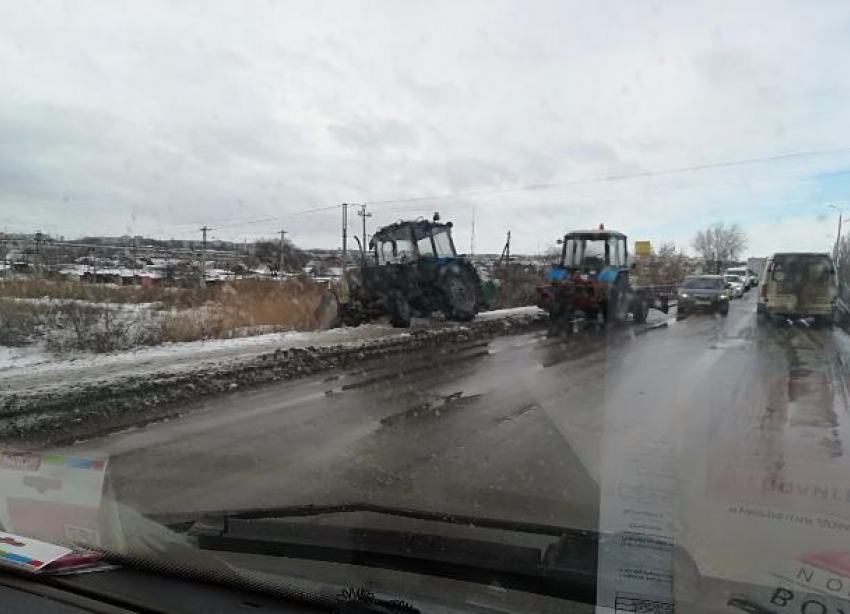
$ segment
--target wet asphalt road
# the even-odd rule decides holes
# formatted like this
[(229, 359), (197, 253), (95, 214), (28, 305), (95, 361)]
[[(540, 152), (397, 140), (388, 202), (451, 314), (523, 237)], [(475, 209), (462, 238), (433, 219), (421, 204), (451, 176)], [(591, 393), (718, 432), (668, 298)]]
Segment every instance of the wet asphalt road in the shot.
[(733, 302), (729, 317), (702, 315), (679, 320), (653, 312), (666, 325), (637, 335), (632, 327), (611, 332), (585, 331), (564, 336), (541, 332), (446, 348), (441, 353), (415, 354), (388, 362), (366, 362), (355, 371), (238, 393), (207, 402), (184, 417), (73, 446), (73, 454), (109, 454), (109, 483), (118, 499), (146, 514), (316, 503), (364, 502), (550, 523), (595, 529), (600, 526), (600, 483), (607, 479), (601, 459), (610, 456), (611, 432), (657, 434), (672, 443), (671, 470), (678, 478), (680, 529), (695, 539), (713, 522), (701, 515), (713, 505), (734, 502), (775, 503), (815, 511), (811, 506), (829, 505), (775, 484), (833, 476), (848, 484), (846, 365), (850, 342), (844, 332), (790, 325), (759, 325), (755, 313), (755, 291)]

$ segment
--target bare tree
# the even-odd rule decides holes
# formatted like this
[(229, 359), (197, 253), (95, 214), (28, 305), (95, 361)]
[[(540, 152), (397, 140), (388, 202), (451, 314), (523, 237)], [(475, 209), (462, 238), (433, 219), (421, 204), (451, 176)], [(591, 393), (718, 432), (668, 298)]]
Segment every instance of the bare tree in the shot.
[(706, 263), (725, 263), (737, 260), (742, 254), (747, 245), (747, 238), (740, 226), (736, 224), (727, 226), (721, 221), (703, 230), (699, 230), (692, 241), (692, 247)]
[[(268, 265), (270, 270), (277, 272), (280, 255), (280, 243), (276, 240), (262, 239), (254, 242), (254, 254), (258, 260)], [(306, 258), (303, 253), (289, 241), (286, 241), (284, 247), (286, 268), (290, 270), (300, 270), (306, 262)]]
[(691, 272), (691, 264), (689, 259), (686, 254), (673, 243), (663, 243), (659, 246), (657, 254), (654, 258), (664, 281), (679, 281)]
[(691, 272), (691, 262), (687, 256), (671, 242), (659, 244), (661, 245), (648, 257), (637, 259), (637, 273), (640, 278), (650, 284), (663, 284), (676, 283)]

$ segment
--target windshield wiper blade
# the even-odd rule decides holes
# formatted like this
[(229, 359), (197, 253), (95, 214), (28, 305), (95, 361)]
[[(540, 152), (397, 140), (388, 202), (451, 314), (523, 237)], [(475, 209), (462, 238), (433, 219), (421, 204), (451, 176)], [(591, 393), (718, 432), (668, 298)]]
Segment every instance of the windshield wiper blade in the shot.
[(361, 502), (351, 502), (339, 504), (290, 506), (197, 512), (147, 515), (148, 518), (177, 530), (189, 528), (199, 521), (207, 521), (218, 518), (225, 519), (280, 519), (351, 513), (373, 513), (413, 519), (539, 535), (557, 537), (579, 533), (596, 535), (592, 532), (567, 528), (555, 525), (431, 511)]
[[(595, 599), (599, 536), (594, 532), (548, 525), (461, 515), (437, 513), (360, 503), (342, 505), (307, 506), (206, 514), (190, 530), (201, 549), (246, 553), (338, 563), (345, 563), (411, 572), (485, 584), (497, 583), (508, 588), (592, 603)], [(379, 528), (307, 521), (310, 517), (356, 513), (369, 512), (402, 518), (469, 527), (471, 531), (483, 529), (529, 535), (530, 545), (505, 542), (503, 535), (469, 536), (444, 535), (433, 529), (419, 527), (415, 530), (390, 528), (382, 524)]]

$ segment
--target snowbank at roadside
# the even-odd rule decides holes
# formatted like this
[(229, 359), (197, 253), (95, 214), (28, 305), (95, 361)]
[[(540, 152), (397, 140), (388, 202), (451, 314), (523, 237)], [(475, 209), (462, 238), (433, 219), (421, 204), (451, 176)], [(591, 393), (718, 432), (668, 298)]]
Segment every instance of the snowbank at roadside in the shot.
[[(125, 375), (139, 376), (149, 373), (195, 368), (202, 364), (243, 359), (283, 349), (336, 346), (382, 339), (397, 338), (401, 339), (418, 331), (457, 328), (465, 325), (436, 319), (432, 320), (415, 320), (411, 329), (396, 329), (387, 324), (370, 324), (351, 328), (347, 327), (317, 331), (272, 333), (255, 336), (164, 344), (105, 354), (75, 354), (68, 357), (56, 357), (46, 352), (42, 345), (23, 348), (0, 348), (0, 394), (27, 390), (34, 386), (60, 385), (85, 379), (93, 380)], [(476, 321), (488, 321), (521, 317), (534, 317), (543, 312), (535, 307), (522, 307), (482, 313), (477, 316)]]
[(0, 441), (25, 442), (29, 445), (61, 442), (144, 423), (190, 410), (202, 399), (260, 385), (361, 366), (364, 360), (393, 361), (394, 357), (448, 344), (461, 345), (500, 335), (515, 334), (540, 328), (547, 320), (539, 313), (510, 310), (501, 317), (497, 313), (466, 323), (424, 320), (405, 330), (378, 325), (305, 333), (287, 333), (235, 339), (173, 344), (160, 347), (10, 368), (0, 371)]

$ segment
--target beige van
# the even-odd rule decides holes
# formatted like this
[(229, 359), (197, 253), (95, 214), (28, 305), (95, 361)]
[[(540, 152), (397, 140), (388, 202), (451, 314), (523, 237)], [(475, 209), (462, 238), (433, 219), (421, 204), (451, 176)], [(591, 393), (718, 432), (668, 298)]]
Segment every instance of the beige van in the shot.
[(759, 294), (757, 313), (768, 316), (781, 316), (795, 319), (812, 318), (823, 323), (832, 323), (837, 295), (836, 271), (831, 257), (824, 253), (798, 253), (787, 252), (775, 254), (767, 261)]

